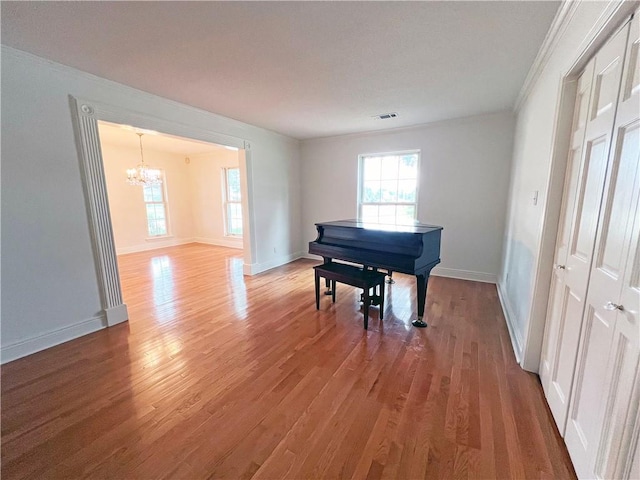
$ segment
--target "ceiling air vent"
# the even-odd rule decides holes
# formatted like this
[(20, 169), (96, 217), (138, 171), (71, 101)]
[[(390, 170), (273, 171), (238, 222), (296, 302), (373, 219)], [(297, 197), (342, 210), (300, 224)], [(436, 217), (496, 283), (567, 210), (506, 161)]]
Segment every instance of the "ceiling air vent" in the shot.
[(395, 118), (399, 115), (396, 113), (384, 113), (386, 114), (382, 114), (374, 116), (373, 118), (382, 120), (387, 119)]

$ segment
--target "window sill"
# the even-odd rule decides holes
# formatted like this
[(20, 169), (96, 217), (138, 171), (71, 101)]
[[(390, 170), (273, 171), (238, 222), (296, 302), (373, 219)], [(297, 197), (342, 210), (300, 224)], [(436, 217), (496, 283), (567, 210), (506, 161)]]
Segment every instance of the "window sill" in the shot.
[(145, 238), (145, 241), (151, 241), (162, 240), (171, 238), (175, 237), (172, 235), (161, 235), (157, 236), (149, 237)]

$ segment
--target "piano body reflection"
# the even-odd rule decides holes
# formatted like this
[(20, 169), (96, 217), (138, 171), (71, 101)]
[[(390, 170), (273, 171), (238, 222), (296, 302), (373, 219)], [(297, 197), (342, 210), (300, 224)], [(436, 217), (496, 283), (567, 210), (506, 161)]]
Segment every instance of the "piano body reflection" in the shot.
[(428, 280), (432, 268), (440, 262), (440, 247), (442, 227), (416, 223), (412, 225), (387, 225), (366, 223), (356, 220), (341, 220), (315, 224), (319, 235), (317, 239), (309, 243), (309, 253), (322, 256), (326, 264), (334, 259), (360, 264), (366, 267), (388, 270), (389, 274), (395, 271), (416, 276), (416, 289), (418, 319), (411, 323), (418, 327), (425, 327), (427, 323), (423, 321)]

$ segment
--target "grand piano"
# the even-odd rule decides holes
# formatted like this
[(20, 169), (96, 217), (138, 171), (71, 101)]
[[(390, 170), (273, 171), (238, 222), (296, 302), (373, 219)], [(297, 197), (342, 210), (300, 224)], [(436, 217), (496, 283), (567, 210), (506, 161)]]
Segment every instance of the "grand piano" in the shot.
[(385, 270), (390, 274), (394, 272), (416, 275), (417, 318), (412, 324), (417, 327), (427, 327), (427, 322), (423, 321), (428, 280), (432, 268), (440, 262), (440, 247), (442, 227), (417, 223), (410, 225), (395, 225), (373, 224), (355, 220), (341, 220), (315, 224), (318, 232), (317, 239), (309, 243), (309, 253), (322, 256), (326, 264), (334, 259), (356, 263), (368, 267)]

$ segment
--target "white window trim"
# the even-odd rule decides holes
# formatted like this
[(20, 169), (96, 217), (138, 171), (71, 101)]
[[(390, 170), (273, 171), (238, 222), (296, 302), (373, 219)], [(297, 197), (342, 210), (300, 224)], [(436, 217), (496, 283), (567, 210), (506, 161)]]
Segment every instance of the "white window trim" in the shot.
[[(242, 192), (240, 201), (232, 201), (228, 200), (228, 170), (237, 170), (240, 175), (240, 170), (239, 166), (226, 166), (222, 168), (222, 184), (223, 208), (224, 230), (224, 236), (226, 237), (239, 239), (243, 238), (243, 234), (237, 234), (229, 233), (229, 223), (228, 204), (239, 204), (242, 213)], [(244, 227), (244, 220), (243, 222), (243, 229)]]
[[(164, 239), (172, 237), (171, 225), (169, 213), (169, 202), (166, 181), (166, 175), (164, 169), (158, 169), (161, 174), (162, 183), (161, 183), (163, 198), (163, 202), (148, 202), (144, 201), (144, 186), (142, 191), (143, 197), (143, 202), (145, 209), (145, 229), (147, 234), (146, 241)], [(160, 203), (164, 205), (165, 215), (166, 233), (161, 235), (149, 235), (149, 220), (146, 211), (147, 204), (160, 204)]]
[[(358, 157), (358, 177), (357, 200), (357, 212), (358, 220), (362, 220), (362, 207), (366, 205), (415, 205), (415, 211), (414, 220), (418, 222), (419, 214), (419, 198), (421, 174), (421, 149), (412, 149), (410, 150), (405, 150), (359, 154)], [(362, 202), (362, 196), (364, 188), (364, 174), (363, 170), (364, 158), (369, 157), (381, 157), (391, 155), (403, 156), (409, 154), (417, 154), (417, 171), (418, 173), (416, 181), (416, 202), (374, 203), (368, 202)]]

